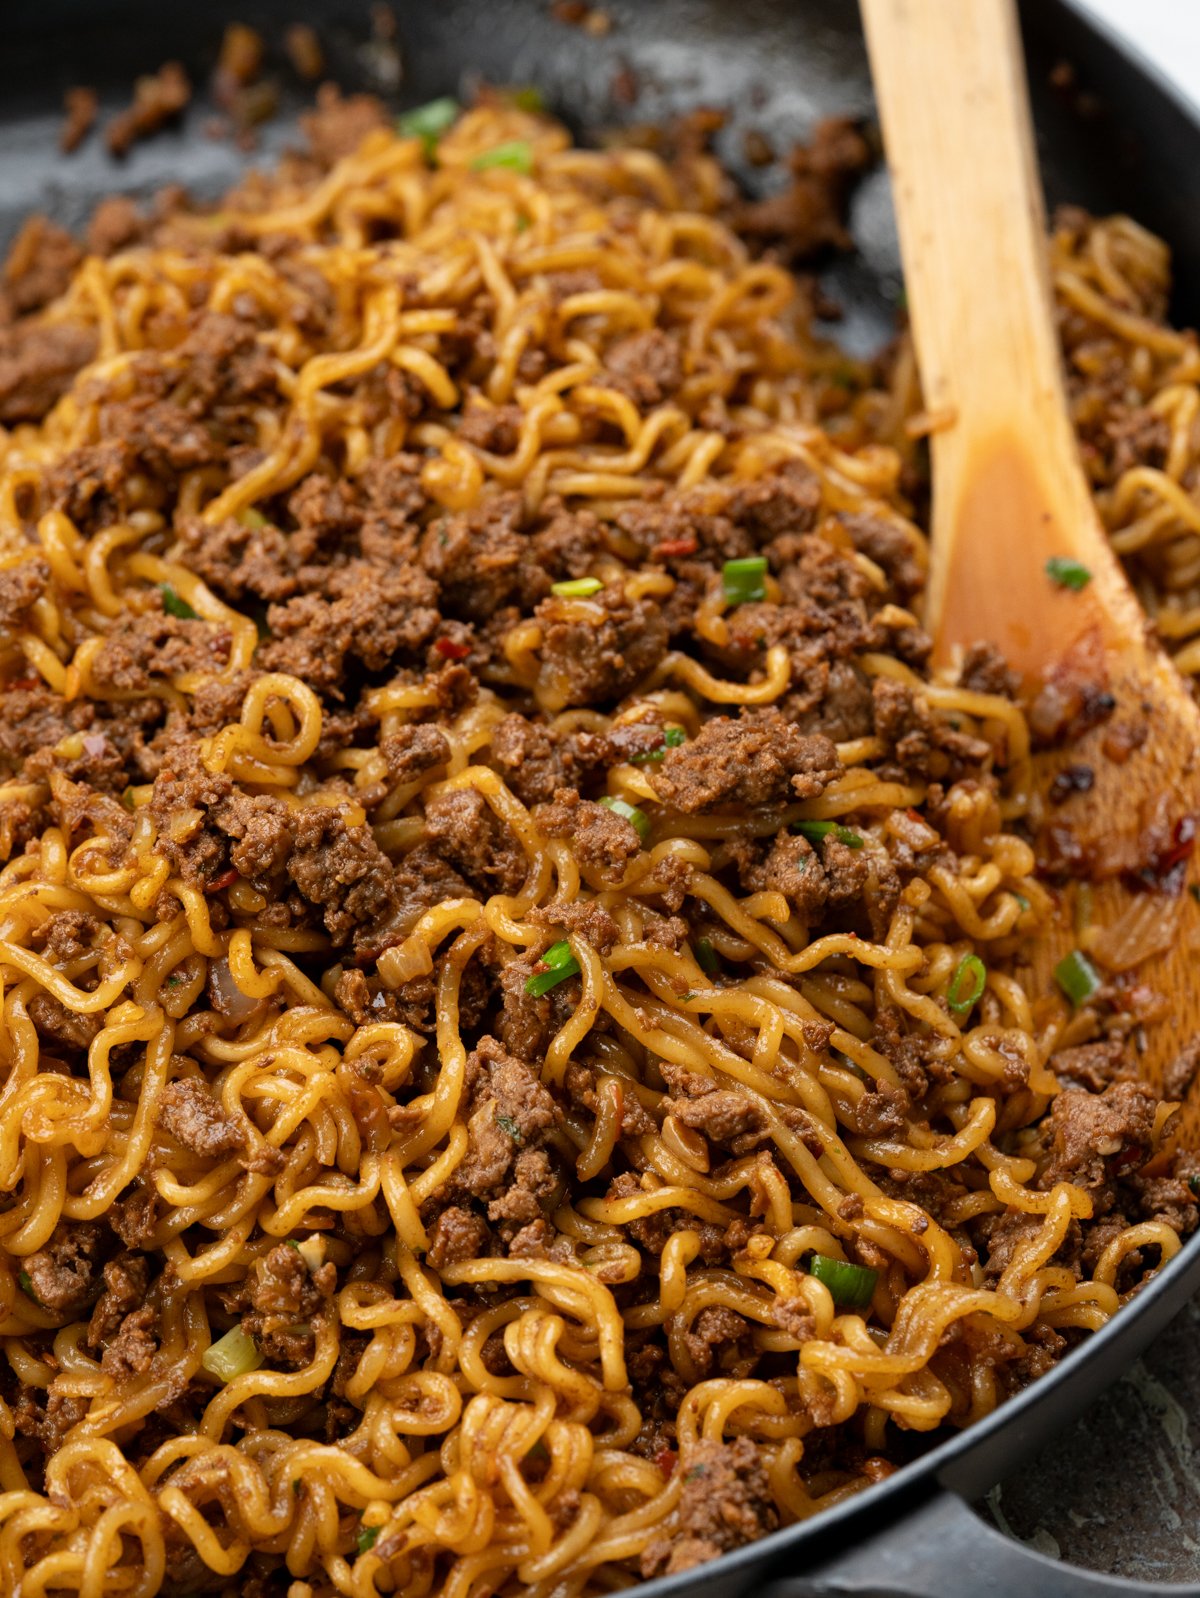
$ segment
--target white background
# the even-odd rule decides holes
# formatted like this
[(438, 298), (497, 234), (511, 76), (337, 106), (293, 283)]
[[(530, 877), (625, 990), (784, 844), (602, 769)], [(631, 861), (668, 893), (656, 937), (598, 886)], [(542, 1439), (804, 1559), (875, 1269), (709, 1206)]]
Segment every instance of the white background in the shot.
[(1200, 106), (1200, 0), (1079, 0), (1081, 6), (1125, 36), (1164, 72), (1174, 78), (1196, 103)]

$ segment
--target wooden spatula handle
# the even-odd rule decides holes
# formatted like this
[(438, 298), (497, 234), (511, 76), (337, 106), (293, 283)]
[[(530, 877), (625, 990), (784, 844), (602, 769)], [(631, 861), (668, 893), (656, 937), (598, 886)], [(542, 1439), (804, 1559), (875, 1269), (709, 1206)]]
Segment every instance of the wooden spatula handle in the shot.
[[(1103, 631), (1142, 630), (1137, 610), (1098, 526), (1069, 421), (1054, 323), (1041, 191), (1036, 172), (1022, 51), (1013, 0), (861, 0), (896, 205), (925, 404), (946, 421), (933, 435), (934, 553), (927, 618), (944, 660), (959, 646), (985, 637), (1001, 645), (1013, 663), (1031, 674), (1109, 616)], [(1084, 594), (1063, 590), (1041, 574), (1052, 555), (1086, 564), (1094, 579)], [(960, 539), (970, 539), (969, 559), (954, 556)], [(1017, 586), (1024, 592), (1020, 603), (1007, 603)]]

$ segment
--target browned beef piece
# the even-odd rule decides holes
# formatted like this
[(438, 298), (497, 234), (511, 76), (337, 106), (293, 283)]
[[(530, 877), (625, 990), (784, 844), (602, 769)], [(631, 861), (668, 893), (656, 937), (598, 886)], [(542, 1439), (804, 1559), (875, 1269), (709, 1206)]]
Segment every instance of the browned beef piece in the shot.
[(436, 1270), (459, 1261), (478, 1257), (486, 1252), (491, 1233), (482, 1216), (470, 1209), (457, 1205), (451, 1205), (440, 1214), (429, 1232), (430, 1243), (426, 1257), (430, 1266)]
[(890, 597), (904, 606), (925, 589), (925, 572), (917, 557), (916, 546), (904, 529), (891, 522), (866, 514), (845, 514), (838, 519), (849, 533), (856, 549), (865, 555), (883, 570), (889, 581)]
[(98, 1222), (61, 1220), (47, 1243), (25, 1259), (24, 1270), (28, 1277), (31, 1296), (49, 1313), (64, 1320), (73, 1319), (94, 1302), (102, 1290), (101, 1262), (105, 1249), (106, 1231)]
[(737, 1354), (737, 1342), (749, 1332), (749, 1324), (743, 1316), (723, 1305), (707, 1305), (697, 1314), (686, 1332), (684, 1341), (688, 1352), (698, 1368), (702, 1377), (709, 1375), (720, 1362), (722, 1354)]
[(543, 906), (535, 906), (529, 913), (528, 919), (539, 925), (550, 927), (570, 935), (579, 935), (602, 953), (608, 952), (618, 941), (619, 929), (615, 920), (600, 904), (591, 900), (583, 900), (569, 903), (561, 900), (555, 900)]
[(852, 118), (838, 115), (819, 122), (810, 145), (796, 144), (788, 158), (790, 181), (786, 188), (765, 198), (742, 203), (734, 208), (732, 223), (737, 232), (750, 240), (779, 247), (788, 260), (804, 259), (826, 248), (846, 249), (852, 245), (845, 223), (849, 195), (858, 176), (872, 163), (870, 145)]
[(760, 861), (751, 845), (737, 846), (739, 876), (743, 886), (754, 892), (771, 891), (782, 893), (797, 912), (807, 920), (814, 921), (820, 917), (828, 898), (829, 888), (820, 858), (806, 838), (780, 830), (766, 854)]
[(517, 447), (524, 414), (520, 407), (512, 404), (493, 406), (471, 398), (463, 411), (456, 434), (460, 439), (492, 453), (509, 454)]
[(960, 674), (960, 684), (973, 692), (1001, 695), (1015, 699), (1020, 691), (1020, 677), (1010, 670), (1001, 651), (989, 643), (982, 642), (971, 646), (965, 653)]
[(678, 341), (665, 331), (655, 328), (627, 335), (615, 341), (604, 354), (604, 363), (608, 385), (626, 394), (639, 409), (646, 410), (661, 405), (673, 396), (683, 382), (683, 359)]
[(48, 1458), (54, 1455), (62, 1446), (70, 1432), (86, 1415), (90, 1406), (90, 1398), (63, 1391), (58, 1385), (58, 1378), (52, 1380), (46, 1398), (44, 1410), (40, 1408), (37, 1397), (27, 1389), (23, 1395), (22, 1415), (18, 1421), (18, 1429), (25, 1435), (34, 1435), (41, 1444)]
[(1121, 1185), (1136, 1194), (1138, 1218), (1164, 1223), (1172, 1227), (1182, 1236), (1186, 1236), (1196, 1229), (1200, 1211), (1191, 1182), (1198, 1172), (1186, 1169), (1195, 1164), (1195, 1156), (1185, 1155), (1178, 1163), (1175, 1171), (1169, 1176), (1149, 1177), (1136, 1174)]
[(518, 798), (527, 805), (550, 801), (558, 788), (577, 785), (585, 765), (576, 751), (577, 741), (554, 732), (544, 724), (517, 713), (509, 713), (492, 730), (490, 741), (491, 762)]
[(143, 1306), (125, 1316), (115, 1336), (103, 1349), (101, 1365), (104, 1372), (118, 1382), (125, 1382), (148, 1373), (158, 1350), (159, 1313), (153, 1306)]
[(1181, 1050), (1164, 1072), (1162, 1086), (1165, 1099), (1182, 1099), (1186, 1095), (1200, 1068), (1200, 1038), (1193, 1038)]
[(421, 544), (421, 563), (440, 588), (442, 610), (448, 615), (483, 623), (510, 602), (527, 609), (549, 592), (551, 579), (536, 559), (528, 535), (520, 531), (524, 513), (523, 497), (517, 492), (506, 492), (487, 497), (469, 511), (447, 515), (429, 525)]
[(38, 555), (0, 572), (0, 627), (10, 632), (26, 623), (28, 610), (43, 596), (50, 581), (50, 563)]
[(449, 742), (436, 727), (426, 723), (403, 725), (393, 732), (384, 734), (379, 743), (380, 752), (387, 766), (389, 778), (395, 784), (402, 785), (410, 783), (448, 760), (451, 752)]
[(186, 408), (191, 415), (205, 415), (221, 407), (240, 406), (254, 398), (275, 397), (275, 362), (267, 348), (259, 342), (258, 331), (254, 323), (229, 314), (205, 311), (193, 316), (186, 336), (175, 352), (176, 365), (186, 373)]
[(93, 1014), (77, 1013), (67, 1009), (51, 992), (37, 991), (29, 998), (28, 1013), (40, 1037), (51, 1044), (86, 1052), (103, 1025), (102, 1017)]
[(857, 1102), (854, 1109), (854, 1127), (862, 1135), (873, 1138), (890, 1137), (904, 1130), (906, 1113), (910, 1107), (908, 1093), (881, 1083), (879, 1090), (866, 1092)]
[(965, 771), (976, 769), (989, 758), (991, 752), (988, 743), (953, 728), (948, 720), (935, 714), (917, 691), (894, 678), (877, 677), (873, 685), (875, 733), (891, 747), (895, 758), (904, 771), (924, 778), (953, 779)]
[(79, 958), (90, 950), (100, 927), (99, 921), (88, 912), (69, 909), (54, 912), (30, 934), (30, 944), (54, 965), (65, 965)]
[(92, 675), (100, 686), (133, 693), (150, 691), (154, 678), (168, 678), (188, 673), (217, 673), (227, 662), (231, 636), (226, 628), (199, 620), (185, 619), (158, 611), (143, 615), (122, 617), (110, 631), (92, 663)]
[(562, 1189), (542, 1146), (559, 1123), (560, 1113), (554, 1100), (528, 1066), (507, 1052), (495, 1038), (485, 1036), (468, 1057), (466, 1079), (469, 1113), (467, 1155), (453, 1174), (448, 1188), (452, 1195), (488, 1200), (488, 1218), (526, 1224), (536, 1219)]
[(1158, 1101), (1152, 1089), (1137, 1081), (1116, 1081), (1096, 1095), (1080, 1090), (1066, 1090), (1055, 1096), (1049, 1117), (1054, 1140), (1051, 1161), (1039, 1179), (1043, 1188), (1064, 1180), (1089, 1188), (1098, 1187), (1115, 1175), (1129, 1174), (1145, 1163), (1152, 1152), (1151, 1141)]
[(1092, 1094), (1100, 1094), (1111, 1082), (1136, 1078), (1137, 1068), (1129, 1061), (1125, 1045), (1118, 1040), (1111, 1039), (1060, 1050), (1049, 1059), (1050, 1067), (1059, 1078), (1078, 1084)]
[(71, 235), (44, 215), (34, 214), (25, 221), (11, 246), (3, 267), (3, 297), (10, 314), (25, 315), (41, 308), (65, 292), (77, 267), (83, 259), (83, 253)]
[(528, 864), (525, 854), (508, 826), (498, 818), (482, 796), (472, 787), (436, 794), (425, 806), (426, 831), (435, 849), (476, 888), (486, 893), (517, 891), (525, 880)]
[(76, 86), (67, 89), (64, 99), (65, 117), (59, 136), (59, 147), (64, 154), (73, 153), (84, 140), (94, 124), (98, 113), (99, 101), (95, 89), (87, 86)]
[(713, 1085), (711, 1091), (702, 1092), (698, 1097), (672, 1097), (663, 1100), (661, 1108), (685, 1126), (701, 1132), (711, 1141), (722, 1144), (732, 1144), (734, 1140), (760, 1131), (764, 1124), (761, 1111), (751, 1099), (734, 1089), (722, 1089)]
[[(0, 768), (14, 771), (25, 765), (24, 775), (30, 780), (45, 780), (53, 770), (63, 773), (69, 780), (121, 792), (129, 782), (129, 768), (138, 769), (144, 753), (144, 733), (161, 715), (161, 703), (106, 704), (81, 698), (68, 701), (48, 689), (7, 686), (4, 691), (4, 715), (0, 720)], [(77, 746), (69, 745), (66, 753), (57, 747), (74, 733), (82, 734)]]
[(90, 253), (107, 257), (140, 240), (146, 226), (133, 200), (124, 195), (111, 195), (104, 198), (98, 203), (89, 223), (87, 233), (87, 246)]
[(292, 816), (294, 848), (287, 864), (288, 873), (306, 899), (323, 909), (324, 926), (337, 946), (351, 941), (356, 952), (365, 954), (382, 946), (400, 908), (393, 869), (366, 825), (348, 825), (339, 811), (315, 804), (296, 810)]
[(642, 849), (642, 839), (632, 823), (605, 805), (582, 799), (573, 790), (559, 789), (552, 804), (539, 806), (536, 813), (537, 825), (547, 837), (571, 839), (572, 853), (585, 872), (592, 872), (603, 881), (616, 882), (621, 880), (628, 864)]
[(741, 1436), (728, 1443), (701, 1440), (688, 1450), (678, 1463), (684, 1480), (673, 1537), (657, 1538), (648, 1545), (641, 1560), (642, 1575), (671, 1574), (688, 1569), (767, 1534), (778, 1525), (778, 1516), (758, 1444)]
[(821, 503), (820, 481), (811, 470), (801, 462), (792, 462), (736, 488), (726, 507), (726, 513), (735, 524), (747, 530), (758, 545), (786, 534), (808, 533), (815, 526)]
[(422, 911), (448, 899), (478, 897), (472, 885), (446, 862), (430, 845), (422, 844), (402, 856), (395, 868), (394, 882), (400, 905), (396, 924), (403, 930), (410, 929)]
[(353, 561), (335, 571), (327, 584), (330, 600), (310, 592), (269, 608), (266, 618), (271, 637), (260, 646), (258, 658), (265, 669), (297, 675), (316, 689), (339, 694), (347, 661), (359, 661), (371, 672), (381, 671), (399, 657), (413, 659), (435, 633), (439, 619), (434, 586), (422, 569), (404, 565), (386, 570), (362, 561)]
[(43, 491), (46, 508), (60, 508), (85, 533), (110, 525), (120, 517), (124, 509), (124, 487), (133, 469), (133, 452), (128, 442), (118, 438), (108, 438), (98, 444), (81, 446), (65, 453), (46, 471)]
[(109, 123), (105, 133), (105, 140), (109, 150), (115, 156), (123, 158), (137, 141), (150, 136), (181, 113), (191, 98), (191, 86), (183, 67), (177, 62), (166, 62), (153, 74), (137, 78), (132, 104)]
[(621, 585), (614, 583), (586, 602), (552, 597), (539, 604), (535, 613), (542, 630), (542, 681), (563, 704), (578, 706), (615, 702), (657, 667), (668, 647), (668, 628), (660, 607), (649, 598), (627, 602)]
[(205, 1158), (218, 1159), (244, 1148), (245, 1136), (241, 1127), (230, 1118), (207, 1084), (197, 1077), (176, 1078), (166, 1084), (160, 1102), (160, 1121), (166, 1131), (192, 1152)]
[(873, 703), (870, 682), (853, 662), (818, 658), (805, 665), (800, 676), (794, 678), (796, 688), (780, 704), (781, 711), (803, 733), (822, 733), (837, 744), (868, 736), (873, 732)]
[(10, 328), (0, 330), (0, 423), (40, 422), (69, 387), (78, 372), (94, 358), (98, 347), (95, 329), (80, 323), (64, 322), (45, 324), (19, 322)]
[(796, 796), (807, 798), (817, 796), (842, 771), (835, 747), (823, 734), (802, 735), (774, 709), (744, 710), (736, 720), (722, 715), (706, 721), (695, 739), (667, 751), (660, 772), (651, 780), (662, 799), (688, 814), (732, 806), (752, 807), (786, 803)]
[(149, 1243), (157, 1226), (159, 1201), (155, 1189), (137, 1185), (123, 1198), (117, 1199), (106, 1212), (106, 1218), (113, 1231), (128, 1249), (142, 1249)]
[(316, 109), (301, 115), (300, 123), (314, 158), (323, 165), (329, 166), (346, 156), (354, 153), (368, 132), (387, 123), (388, 115), (383, 103), (371, 95), (355, 94), (344, 98), (335, 84), (326, 82), (318, 91)]
[(146, 1295), (149, 1279), (146, 1257), (140, 1254), (124, 1251), (108, 1262), (103, 1269), (104, 1290), (94, 1309), (89, 1325), (88, 1342), (93, 1347), (101, 1347), (109, 1341), (126, 1316), (142, 1304)]
[(296, 1247), (282, 1242), (257, 1259), (245, 1282), (229, 1293), (226, 1302), (233, 1308), (247, 1306), (241, 1318), (242, 1329), (253, 1337), (268, 1364), (278, 1368), (295, 1369), (311, 1362), (314, 1338), (310, 1323), (327, 1302), (337, 1285), (337, 1268), (330, 1260), (313, 1272)]

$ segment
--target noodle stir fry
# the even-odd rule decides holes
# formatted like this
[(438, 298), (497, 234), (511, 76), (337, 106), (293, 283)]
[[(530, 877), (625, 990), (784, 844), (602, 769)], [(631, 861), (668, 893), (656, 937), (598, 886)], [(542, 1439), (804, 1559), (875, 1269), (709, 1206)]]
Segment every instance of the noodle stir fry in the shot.
[[(1020, 941), (1052, 907), (1022, 828), (1030, 797), (1030, 737), (1004, 664), (981, 646), (952, 681), (928, 676), (908, 356), (859, 368), (811, 339), (799, 284), (727, 225), (725, 179), (707, 156), (573, 148), (558, 124), (499, 99), (394, 129), (345, 101), (340, 146), (249, 180), (210, 215), (175, 209), (149, 224), (112, 201), (19, 335), (3, 378), (0, 799), (0, 1335), (0, 1589), (25, 1594), (579, 1595), (691, 1567), (877, 1481), (938, 1428), (971, 1424), (1106, 1320), (1197, 1222), (1186, 1170), (1162, 1152), (1175, 1111), (1137, 1082), (1119, 1011), (1103, 1022), (1091, 988), (1034, 1004), (1019, 978)], [(1121, 223), (1057, 239), (1068, 342), (1133, 371), (1168, 435), (1166, 463), (1115, 471), (1104, 502), (1119, 545), (1173, 592), (1191, 593), (1195, 511), (1181, 487), (1195, 410), (1194, 348), (1137, 320), (1162, 278), (1157, 248)]]

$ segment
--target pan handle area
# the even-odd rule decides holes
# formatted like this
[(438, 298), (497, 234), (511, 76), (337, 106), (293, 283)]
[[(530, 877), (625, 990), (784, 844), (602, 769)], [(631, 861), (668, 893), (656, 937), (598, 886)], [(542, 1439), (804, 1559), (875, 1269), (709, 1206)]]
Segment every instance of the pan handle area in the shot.
[(981, 1519), (954, 1492), (942, 1491), (929, 1501), (865, 1537), (858, 1533), (853, 1544), (801, 1574), (765, 1582), (754, 1598), (1167, 1598), (1198, 1593), (1194, 1585), (1153, 1583), (1123, 1579), (1065, 1564), (1039, 1553), (997, 1531)]

